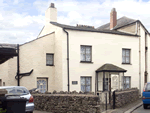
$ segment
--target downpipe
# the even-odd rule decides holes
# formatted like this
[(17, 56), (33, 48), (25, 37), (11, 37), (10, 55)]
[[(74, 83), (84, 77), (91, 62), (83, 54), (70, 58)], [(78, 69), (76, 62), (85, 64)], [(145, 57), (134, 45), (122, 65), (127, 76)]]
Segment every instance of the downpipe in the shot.
[(69, 35), (67, 31), (66, 31), (64, 27), (63, 30), (67, 35), (67, 68), (68, 80), (68, 93), (70, 91), (70, 87), (69, 74)]

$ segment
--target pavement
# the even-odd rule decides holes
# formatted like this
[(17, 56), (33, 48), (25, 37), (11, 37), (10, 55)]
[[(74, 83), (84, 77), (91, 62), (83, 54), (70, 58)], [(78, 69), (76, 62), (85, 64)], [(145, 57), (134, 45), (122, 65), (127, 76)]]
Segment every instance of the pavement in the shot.
[(103, 113), (131, 113), (138, 108), (142, 106), (143, 102), (142, 104), (142, 99), (140, 99), (136, 101), (124, 106), (120, 108), (114, 109), (110, 109), (106, 111), (102, 112)]

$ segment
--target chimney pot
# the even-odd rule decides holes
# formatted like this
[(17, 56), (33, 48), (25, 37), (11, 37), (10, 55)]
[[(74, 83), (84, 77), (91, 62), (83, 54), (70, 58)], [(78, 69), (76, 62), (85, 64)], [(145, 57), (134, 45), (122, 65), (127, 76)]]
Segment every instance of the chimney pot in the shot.
[(51, 3), (50, 6), (51, 8), (55, 8), (55, 7), (54, 3)]

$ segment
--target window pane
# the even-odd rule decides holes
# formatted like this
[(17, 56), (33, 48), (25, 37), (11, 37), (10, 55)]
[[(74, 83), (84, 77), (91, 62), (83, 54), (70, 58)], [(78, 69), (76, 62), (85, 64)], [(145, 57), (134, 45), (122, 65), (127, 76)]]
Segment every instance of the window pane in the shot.
[(90, 85), (91, 83), (91, 78), (87, 77), (86, 80), (86, 85)]
[(145, 91), (146, 89), (146, 91), (150, 91), (150, 84), (147, 84), (146, 87)]
[(125, 49), (122, 50), (122, 55), (125, 56)]
[(53, 64), (53, 55), (51, 54), (52, 55), (48, 54), (46, 56), (46, 64), (54, 65)]
[(49, 64), (52, 65), (53, 63), (53, 61), (49, 61)]
[(43, 89), (46, 89), (46, 85), (43, 85)]
[(81, 46), (81, 54), (85, 54), (85, 46)]
[(86, 86), (86, 92), (90, 92), (91, 91), (91, 87), (90, 86)]
[(83, 85), (81, 85), (81, 91), (85, 92), (85, 86)]
[(125, 57), (122, 57), (122, 63), (123, 63), (127, 62), (125, 61)]
[(81, 61), (85, 61), (85, 47), (83, 46), (81, 46)]
[(130, 50), (126, 50), (126, 56), (129, 56), (130, 52)]
[(129, 81), (129, 77), (126, 77), (126, 84), (129, 84), (130, 80)]
[(85, 54), (82, 54), (81, 57), (81, 61), (85, 61)]
[(86, 54), (86, 61), (91, 61), (91, 55), (90, 54)]
[(85, 78), (83, 77), (81, 77), (81, 85), (85, 85)]
[(131, 63), (129, 61), (129, 57), (126, 57), (126, 63)]
[(86, 47), (86, 54), (91, 54), (91, 47)]

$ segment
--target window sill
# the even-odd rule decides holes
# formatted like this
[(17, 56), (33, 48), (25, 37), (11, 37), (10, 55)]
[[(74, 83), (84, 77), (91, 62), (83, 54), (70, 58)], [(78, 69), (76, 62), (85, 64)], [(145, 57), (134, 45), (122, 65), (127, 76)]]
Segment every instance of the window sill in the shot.
[(53, 65), (45, 64), (47, 65), (45, 66), (55, 66)]
[(130, 63), (121, 63), (127, 65), (133, 65)]
[(93, 65), (93, 62), (89, 61), (91, 62), (87, 61), (80, 61), (80, 63), (92, 63)]

